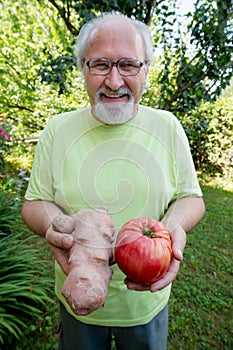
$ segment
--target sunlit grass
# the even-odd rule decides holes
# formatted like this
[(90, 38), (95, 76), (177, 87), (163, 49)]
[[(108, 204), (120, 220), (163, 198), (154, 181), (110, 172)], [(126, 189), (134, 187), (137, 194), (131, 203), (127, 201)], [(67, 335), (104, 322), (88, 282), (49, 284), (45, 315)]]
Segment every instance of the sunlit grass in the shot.
[(188, 349), (186, 350), (203, 349), (215, 350), (222, 349), (233, 349), (233, 321), (232, 317), (233, 309), (233, 271), (232, 267), (233, 255), (232, 251), (233, 241), (232, 227), (233, 225), (233, 193), (209, 186), (204, 185), (203, 189), (206, 206), (206, 215), (198, 227), (188, 234), (187, 244), (184, 258), (179, 275), (173, 285), (170, 301), (170, 320), (168, 350), (178, 349), (176, 350)]

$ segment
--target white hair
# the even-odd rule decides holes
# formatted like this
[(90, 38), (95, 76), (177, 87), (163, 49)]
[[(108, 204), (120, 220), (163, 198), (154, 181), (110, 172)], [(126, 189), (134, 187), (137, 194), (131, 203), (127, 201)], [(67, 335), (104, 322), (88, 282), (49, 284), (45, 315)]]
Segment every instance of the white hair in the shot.
[(143, 42), (145, 53), (145, 60), (149, 63), (152, 61), (154, 52), (152, 39), (150, 30), (147, 25), (142, 22), (135, 19), (132, 19), (126, 16), (119, 12), (111, 11), (113, 12), (107, 12), (93, 19), (88, 22), (82, 27), (76, 40), (76, 44), (75, 46), (74, 53), (77, 59), (77, 64), (78, 68), (82, 70), (83, 62), (85, 58), (85, 52), (88, 45), (92, 39), (92, 33), (102, 25), (106, 22), (116, 18), (122, 19), (133, 25), (138, 31), (141, 36)]

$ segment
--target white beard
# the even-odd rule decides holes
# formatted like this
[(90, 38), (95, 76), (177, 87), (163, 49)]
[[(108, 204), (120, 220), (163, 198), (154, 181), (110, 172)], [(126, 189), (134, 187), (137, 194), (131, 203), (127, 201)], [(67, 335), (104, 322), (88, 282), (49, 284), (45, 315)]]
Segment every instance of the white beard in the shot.
[(104, 124), (115, 125), (122, 124), (127, 122), (132, 119), (136, 115), (135, 111), (137, 107), (134, 103), (134, 97), (129, 89), (122, 88), (117, 91), (118, 94), (127, 94), (129, 98), (129, 102), (121, 102), (103, 103), (101, 99), (101, 94), (106, 92), (109, 94), (113, 93), (116, 94), (116, 92), (113, 92), (104, 88), (102, 88), (97, 91), (94, 106), (92, 106), (92, 112), (95, 118)]
[(135, 113), (134, 114), (135, 107), (133, 103), (131, 102), (117, 102), (109, 103), (97, 102), (93, 107), (93, 113), (96, 119), (97, 119), (104, 124), (114, 125), (126, 123), (127, 122), (133, 118)]

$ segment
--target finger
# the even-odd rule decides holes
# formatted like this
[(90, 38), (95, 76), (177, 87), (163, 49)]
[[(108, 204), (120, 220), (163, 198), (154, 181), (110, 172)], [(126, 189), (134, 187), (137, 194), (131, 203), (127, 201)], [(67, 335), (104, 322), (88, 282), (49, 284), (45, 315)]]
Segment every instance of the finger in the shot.
[(114, 254), (112, 254), (109, 260), (109, 266), (111, 266), (115, 264), (116, 264), (116, 260), (115, 259)]
[(186, 234), (182, 227), (180, 226), (179, 226), (172, 232), (171, 233), (172, 247), (173, 255), (176, 260), (181, 261), (183, 260), (183, 253), (186, 243)]
[(57, 247), (61, 248), (70, 249), (73, 243), (73, 236), (69, 234), (62, 233), (55, 231), (51, 228), (49, 228), (46, 233), (45, 237), (48, 242), (53, 245)]
[(150, 290), (150, 286), (148, 285), (142, 285), (138, 284), (127, 278), (124, 281), (124, 282), (126, 285), (128, 289), (138, 291), (148, 291)]
[(66, 275), (68, 275), (70, 267), (69, 262), (69, 251), (67, 250), (62, 249), (58, 248), (53, 245), (50, 244), (50, 247), (53, 253), (56, 260), (61, 267), (63, 271), (64, 271)]
[(164, 288), (174, 281), (178, 273), (180, 265), (180, 261), (179, 261), (174, 258), (173, 258), (171, 263), (169, 269), (163, 278), (152, 284), (151, 283), (150, 290), (151, 292), (155, 292)]

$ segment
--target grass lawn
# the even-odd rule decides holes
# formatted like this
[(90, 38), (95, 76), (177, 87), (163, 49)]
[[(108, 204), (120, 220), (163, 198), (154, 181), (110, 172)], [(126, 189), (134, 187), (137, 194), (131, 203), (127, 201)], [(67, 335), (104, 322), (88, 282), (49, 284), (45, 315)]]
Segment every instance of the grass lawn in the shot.
[[(208, 350), (233, 350), (233, 270), (232, 266), (233, 258), (233, 191), (217, 187), (205, 181), (202, 186), (207, 210), (205, 217), (195, 230), (188, 234), (186, 250), (179, 274), (173, 285), (169, 306), (169, 334), (167, 350)], [(40, 320), (36, 320), (28, 329), (22, 342), (17, 342), (16, 350), (53, 350), (57, 349), (57, 339), (58, 317), (57, 304), (48, 305)]]
[(233, 193), (205, 185), (202, 186), (206, 205), (206, 215), (198, 227), (188, 234), (184, 258), (179, 274), (173, 285), (170, 301), (170, 317), (168, 350), (195, 350), (203, 349), (216, 350), (233, 350), (233, 344), (233, 247)]

